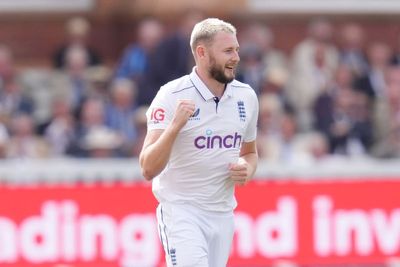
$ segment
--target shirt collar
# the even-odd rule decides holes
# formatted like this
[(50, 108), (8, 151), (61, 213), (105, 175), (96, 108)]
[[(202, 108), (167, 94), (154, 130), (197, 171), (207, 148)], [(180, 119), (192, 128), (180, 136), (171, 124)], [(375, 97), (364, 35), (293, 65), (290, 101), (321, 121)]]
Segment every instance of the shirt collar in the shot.
[[(199, 77), (196, 71), (196, 67), (193, 67), (192, 71), (189, 76), (193, 84), (203, 98), (203, 99), (207, 101), (213, 99), (215, 96), (213, 94)], [(233, 95), (233, 88), (229, 82), (226, 87), (223, 95), (222, 98), (228, 97), (232, 97)]]

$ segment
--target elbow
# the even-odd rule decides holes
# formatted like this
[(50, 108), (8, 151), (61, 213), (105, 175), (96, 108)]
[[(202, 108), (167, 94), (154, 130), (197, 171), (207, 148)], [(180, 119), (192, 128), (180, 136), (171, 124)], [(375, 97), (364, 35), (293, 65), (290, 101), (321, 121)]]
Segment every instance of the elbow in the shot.
[(157, 164), (154, 164), (150, 159), (146, 158), (142, 155), (140, 155), (139, 160), (140, 165), (141, 169), (142, 176), (148, 181), (150, 181), (160, 173), (160, 171), (158, 171)]
[(142, 175), (145, 179), (145, 180), (149, 181), (153, 179), (152, 178), (149, 172), (148, 168), (146, 168), (145, 163), (144, 157), (143, 153), (140, 153), (139, 158), (139, 162), (141, 170)]
[(150, 181), (155, 177), (154, 173), (153, 175), (151, 171), (145, 168), (142, 168), (142, 176), (146, 179), (144, 180)]
[(152, 168), (151, 168), (147, 165), (143, 159), (141, 159), (140, 162), (141, 171), (142, 175), (147, 181), (151, 181), (156, 175), (152, 170)]

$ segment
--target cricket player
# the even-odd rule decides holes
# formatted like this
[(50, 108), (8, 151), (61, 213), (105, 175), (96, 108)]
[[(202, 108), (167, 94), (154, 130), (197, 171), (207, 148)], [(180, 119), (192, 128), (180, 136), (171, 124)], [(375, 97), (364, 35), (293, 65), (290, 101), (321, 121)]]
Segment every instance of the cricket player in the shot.
[(235, 74), (239, 61), (239, 47), (234, 26), (217, 18), (209, 18), (195, 24), (191, 36), (190, 43), (196, 64), (191, 73), (168, 83), (161, 87), (147, 112), (148, 130), (139, 159), (144, 177), (152, 182), (153, 193), (159, 202), (157, 216), (160, 238), (166, 254), (167, 267), (223, 267), (227, 264), (234, 232), (234, 222), (233, 211), (237, 205), (234, 194), (235, 185), (245, 185), (256, 171), (257, 161), (256, 140), (258, 109), (258, 101), (254, 90), (248, 85), (235, 80)]

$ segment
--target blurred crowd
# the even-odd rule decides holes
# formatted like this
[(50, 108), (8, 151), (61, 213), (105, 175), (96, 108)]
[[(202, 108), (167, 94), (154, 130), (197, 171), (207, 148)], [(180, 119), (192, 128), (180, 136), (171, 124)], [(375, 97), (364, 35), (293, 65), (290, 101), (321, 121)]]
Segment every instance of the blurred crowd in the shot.
[[(260, 108), (258, 146), (260, 157), (273, 162), (300, 164), (341, 157), (364, 157), (391, 158), (400, 156), (400, 37), (397, 50), (385, 42), (369, 40), (362, 25), (355, 23), (347, 23), (337, 28), (326, 18), (316, 18), (310, 21), (305, 38), (299, 41), (290, 53), (284, 52), (274, 44), (274, 34), (266, 23), (256, 22), (240, 26), (238, 34), (241, 60), (237, 75), (238, 80), (250, 84), (259, 96)], [(90, 44), (91, 24), (83, 17), (72, 17), (66, 24), (66, 42), (60, 47), (54, 49), (52, 69), (29, 68), (21, 69), (15, 66), (12, 48), (0, 43), (0, 158), (96, 157), (138, 157), (146, 130), (146, 109), (162, 84), (191, 72), (194, 63), (189, 44), (190, 33), (195, 23), (205, 17), (203, 13), (192, 11), (181, 17), (174, 30), (167, 31), (164, 24), (155, 17), (146, 17), (136, 25), (134, 42), (126, 46), (113, 66), (105, 65), (102, 58)]]

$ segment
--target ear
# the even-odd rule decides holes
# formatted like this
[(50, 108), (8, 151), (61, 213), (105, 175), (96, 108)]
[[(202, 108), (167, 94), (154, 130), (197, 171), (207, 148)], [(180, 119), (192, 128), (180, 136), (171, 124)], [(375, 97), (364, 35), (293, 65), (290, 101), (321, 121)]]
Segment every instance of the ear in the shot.
[(199, 59), (204, 58), (205, 58), (206, 54), (206, 48), (204, 46), (200, 45), (196, 47), (196, 55)]

